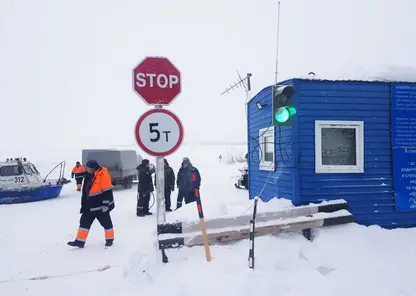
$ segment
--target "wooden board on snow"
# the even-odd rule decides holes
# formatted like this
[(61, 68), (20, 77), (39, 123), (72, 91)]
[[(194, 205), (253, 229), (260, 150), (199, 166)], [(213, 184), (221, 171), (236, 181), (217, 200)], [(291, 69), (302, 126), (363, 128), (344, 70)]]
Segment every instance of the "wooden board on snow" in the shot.
[[(346, 210), (340, 210), (332, 213), (319, 213), (286, 219), (281, 219), (262, 222), (256, 222), (255, 236), (259, 236), (284, 232), (299, 231), (299, 230), (344, 224), (354, 222), (352, 214)], [(203, 245), (201, 234), (198, 231), (193, 233), (169, 233), (159, 235), (159, 249), (176, 248), (182, 246), (194, 246)], [(208, 230), (208, 240), (209, 244), (234, 241), (240, 240), (248, 238), (250, 233), (249, 224), (245, 225), (232, 227), (226, 227)]]

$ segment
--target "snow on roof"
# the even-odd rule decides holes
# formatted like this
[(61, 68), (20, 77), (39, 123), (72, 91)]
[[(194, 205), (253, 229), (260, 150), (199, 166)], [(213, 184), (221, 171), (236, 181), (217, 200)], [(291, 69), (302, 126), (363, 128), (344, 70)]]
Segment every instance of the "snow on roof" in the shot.
[[(304, 75), (296, 76), (277, 83), (279, 84), (284, 84), (291, 80), (307, 80), (311, 81), (314, 80), (324, 82), (361, 82), (394, 83), (412, 83), (416, 84), (416, 67), (406, 66), (387, 66), (379, 69), (370, 71), (362, 68), (358, 68), (343, 74), (320, 76), (313, 73), (315, 75)], [(255, 96), (273, 85), (268, 85), (259, 91), (246, 102), (248, 104)]]
[(343, 73), (332, 74), (332, 75), (319, 76), (319, 72), (310, 72), (310, 74), (313, 73), (313, 75), (301, 76), (297, 76), (292, 79), (312, 80), (329, 81), (347, 81), (370, 82), (377, 82), (416, 83), (416, 67), (412, 66), (379, 66), (370, 70), (368, 68), (356, 67), (349, 70)]

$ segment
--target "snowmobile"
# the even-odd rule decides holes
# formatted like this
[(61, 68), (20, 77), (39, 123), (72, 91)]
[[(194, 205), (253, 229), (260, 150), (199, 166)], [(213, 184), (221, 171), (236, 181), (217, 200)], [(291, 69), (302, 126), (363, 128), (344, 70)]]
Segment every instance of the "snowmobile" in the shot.
[[(24, 158), (9, 158), (4, 162), (0, 162), (0, 204), (8, 204), (32, 202), (59, 197), (63, 186), (71, 181), (64, 178), (65, 165), (65, 161), (61, 162), (52, 169), (45, 178), (42, 178), (39, 172), (35, 166)], [(60, 173), (58, 179), (47, 179), (50, 173), (53, 171), (60, 166)]]
[(237, 180), (237, 183), (234, 184), (237, 189), (244, 189), (248, 190), (249, 189), (248, 184), (248, 169), (249, 168), (245, 167), (241, 169), (239, 169), (239, 170), (241, 174)]

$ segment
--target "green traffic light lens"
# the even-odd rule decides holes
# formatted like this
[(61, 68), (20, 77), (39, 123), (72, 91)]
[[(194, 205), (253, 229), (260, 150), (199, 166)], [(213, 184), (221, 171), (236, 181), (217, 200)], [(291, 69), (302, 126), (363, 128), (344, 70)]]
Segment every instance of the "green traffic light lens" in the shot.
[(277, 122), (282, 123), (286, 122), (290, 117), (291, 114), (290, 113), (286, 108), (282, 108), (278, 110), (275, 115), (275, 118)]
[(287, 109), (289, 110), (290, 116), (294, 116), (292, 115), (296, 114), (296, 109), (292, 107), (288, 107)]
[(284, 123), (288, 121), (290, 117), (296, 114), (296, 109), (292, 107), (282, 107), (278, 109), (278, 110), (275, 114), (275, 118), (277, 122), (282, 123)]

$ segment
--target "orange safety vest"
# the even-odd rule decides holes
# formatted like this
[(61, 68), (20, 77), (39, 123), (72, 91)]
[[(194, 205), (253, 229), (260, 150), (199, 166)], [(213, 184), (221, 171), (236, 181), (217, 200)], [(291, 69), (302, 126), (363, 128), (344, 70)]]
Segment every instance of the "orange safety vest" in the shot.
[(94, 175), (91, 187), (89, 193), (89, 197), (91, 197), (99, 195), (106, 191), (110, 191), (113, 187), (110, 174), (109, 174), (107, 169), (104, 167), (100, 167), (94, 174)]
[(84, 166), (80, 165), (77, 167), (78, 166), (74, 166), (73, 170), (72, 168), (72, 173), (76, 174), (80, 173), (84, 173), (85, 171), (85, 170)]

